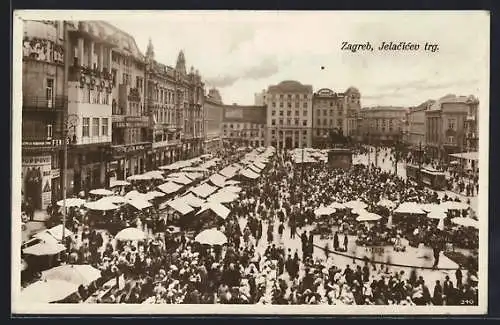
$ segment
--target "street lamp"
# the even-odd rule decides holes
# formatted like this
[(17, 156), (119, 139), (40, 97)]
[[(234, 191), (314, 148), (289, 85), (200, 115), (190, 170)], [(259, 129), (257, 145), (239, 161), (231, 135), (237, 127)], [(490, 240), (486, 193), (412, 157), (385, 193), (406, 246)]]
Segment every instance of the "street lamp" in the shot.
[(76, 127), (78, 124), (78, 115), (74, 114), (67, 115), (66, 109), (64, 112), (63, 129), (64, 134), (63, 139), (63, 164), (62, 178), (63, 186), (63, 209), (62, 232), (62, 240), (65, 241), (65, 235), (67, 212), (66, 208), (67, 188), (67, 176), (68, 144), (76, 142)]

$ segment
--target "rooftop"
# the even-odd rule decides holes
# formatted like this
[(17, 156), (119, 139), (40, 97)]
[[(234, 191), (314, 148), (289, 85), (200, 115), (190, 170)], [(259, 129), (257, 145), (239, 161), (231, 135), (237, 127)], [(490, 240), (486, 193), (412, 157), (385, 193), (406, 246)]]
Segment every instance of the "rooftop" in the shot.
[(287, 81), (283, 81), (277, 85), (275, 85), (269, 86), (268, 91), (270, 93), (312, 93), (313, 89), (314, 88), (310, 85), (304, 85), (297, 81), (289, 80), (285, 80)]

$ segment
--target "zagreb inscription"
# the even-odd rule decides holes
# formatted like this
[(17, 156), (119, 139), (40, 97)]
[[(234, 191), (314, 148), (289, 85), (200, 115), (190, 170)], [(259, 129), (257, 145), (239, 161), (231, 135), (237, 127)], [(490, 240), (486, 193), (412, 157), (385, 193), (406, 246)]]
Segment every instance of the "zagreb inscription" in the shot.
[(395, 41), (384, 41), (374, 46), (370, 41), (359, 43), (352, 42), (346, 41), (341, 42), (341, 51), (348, 51), (353, 53), (366, 52), (372, 52), (375, 50), (385, 52), (416, 52), (421, 51), (434, 53), (439, 52), (439, 45), (434, 43), (426, 42), (421, 43), (419, 42)]

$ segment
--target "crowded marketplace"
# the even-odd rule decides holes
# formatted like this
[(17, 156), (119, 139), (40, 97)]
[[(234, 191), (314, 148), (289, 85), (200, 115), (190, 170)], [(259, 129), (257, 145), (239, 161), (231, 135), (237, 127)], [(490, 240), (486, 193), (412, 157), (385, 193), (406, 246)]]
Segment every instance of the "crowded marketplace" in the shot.
[[(339, 305), (478, 305), (478, 271), (479, 223), (475, 209), (469, 202), (447, 192), (434, 190), (411, 179), (402, 177), (366, 159), (373, 148), (363, 147), (352, 150), (353, 164), (344, 168), (334, 168), (329, 163), (328, 150), (311, 149), (277, 150), (273, 147), (228, 147), (223, 150), (161, 167), (157, 170), (110, 182), (109, 188), (96, 189), (52, 204), (48, 209), (50, 216), (45, 229), (30, 236), (21, 246), (22, 265), (21, 270), (22, 289), (20, 300), (33, 303), (132, 304), (262, 304), (285, 305), (314, 304)], [(380, 159), (394, 160), (393, 152), (389, 149), (380, 152)]]

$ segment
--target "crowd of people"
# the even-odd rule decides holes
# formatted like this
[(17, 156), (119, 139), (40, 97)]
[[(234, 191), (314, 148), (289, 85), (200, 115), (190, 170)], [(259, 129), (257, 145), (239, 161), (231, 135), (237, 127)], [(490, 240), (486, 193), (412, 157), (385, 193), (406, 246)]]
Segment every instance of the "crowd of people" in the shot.
[[(348, 250), (348, 234), (364, 235), (373, 242), (384, 233), (386, 238), (410, 238), (418, 228), (418, 241), (442, 250), (442, 243), (457, 238), (448, 235), (453, 233), (439, 231), (431, 221), (424, 223), (406, 219), (394, 219), (392, 228), (387, 227), (381, 222), (370, 228), (363, 228), (353, 217), (354, 213), (347, 210), (339, 214), (332, 228), (333, 251), (318, 246), (318, 239), (308, 228), (317, 222), (314, 212), (316, 208), (336, 202), (345, 202), (358, 199), (368, 204), (367, 210), (374, 211), (379, 208), (376, 203), (383, 199), (399, 202), (410, 201), (422, 203), (431, 203), (441, 201), (434, 192), (376, 168), (356, 165), (348, 169), (331, 169), (325, 164), (296, 165), (289, 152), (279, 152), (272, 156), (259, 179), (240, 183), (242, 189), (238, 200), (228, 205), (232, 214), (226, 219), (217, 221), (218, 229), (226, 235), (227, 243), (222, 246), (201, 245), (183, 232), (174, 236), (164, 227), (153, 227), (152, 236), (143, 241), (125, 243), (115, 240), (111, 232), (99, 230), (82, 219), (83, 232), (79, 244), (72, 246), (62, 262), (74, 264), (91, 264), (102, 271), (103, 279), (89, 286), (81, 286), (72, 302), (117, 303), (192, 304), (308, 304), (353, 305), (458, 305), (466, 301), (477, 305), (477, 270), (458, 268), (453, 277), (447, 276), (431, 284), (426, 281), (424, 272), (419, 276), (417, 269), (398, 269), (389, 264), (356, 259), (348, 264), (335, 253)], [(221, 158), (221, 166), (236, 162), (235, 155), (225, 153)], [(115, 285), (102, 295), (102, 283), (115, 278)], [(135, 225), (143, 230), (147, 216), (138, 216)], [(296, 247), (288, 243), (296, 240), (301, 244)]]

